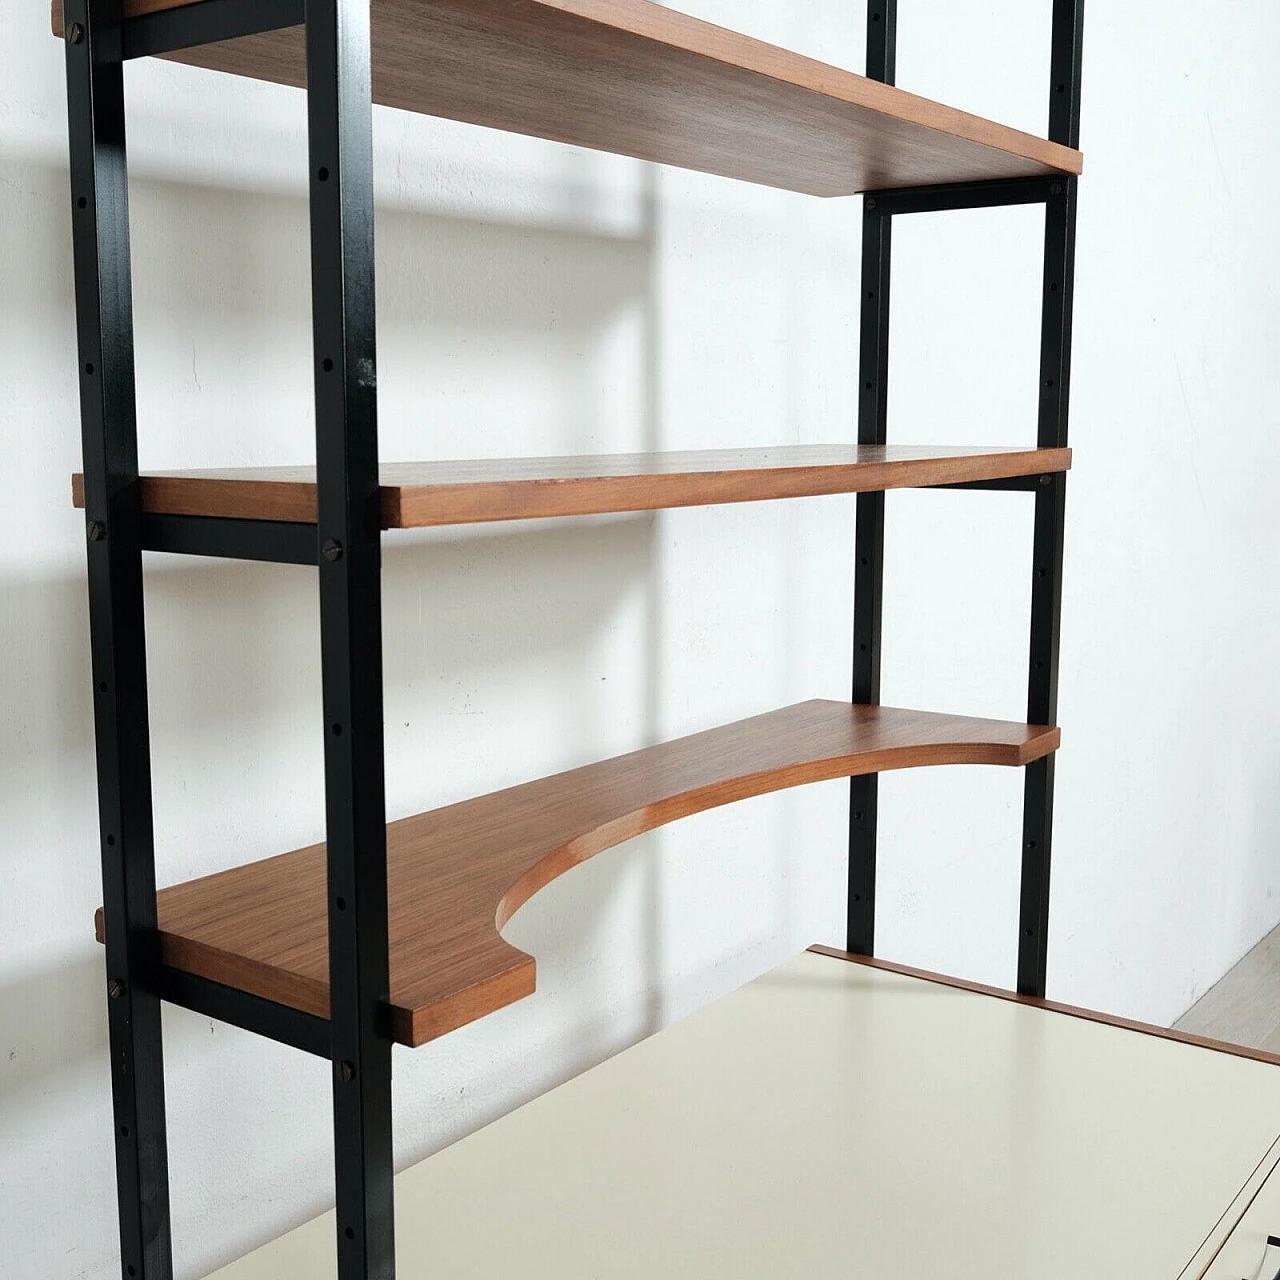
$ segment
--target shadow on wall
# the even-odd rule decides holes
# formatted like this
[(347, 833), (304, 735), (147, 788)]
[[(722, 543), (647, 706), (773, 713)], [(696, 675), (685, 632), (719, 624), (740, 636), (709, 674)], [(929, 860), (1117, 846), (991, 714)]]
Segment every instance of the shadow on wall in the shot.
[[(652, 553), (653, 519), (637, 517), (584, 525), (561, 525), (408, 546), (388, 542), (384, 575), (386, 684), (390, 700), (421, 674), (443, 671), (465, 688), (503, 680), (511, 669), (575, 650), (613, 618), (618, 597), (645, 579)], [(319, 716), (318, 630), (314, 576), (305, 569), (234, 563), (152, 557), (147, 580), (149, 630), (161, 636), (151, 644), (153, 755), (158, 790), (171, 784), (173, 763), (226, 751), (226, 739), (247, 716), (261, 727)], [(83, 579), (63, 577), (10, 581), (0, 591), (0, 631), (13, 680), (0, 703), (0, 735), (24, 748), (0, 755), (0, 786), (6, 823), (34, 831), (68, 786), (91, 788), (93, 728), (90, 694), (87, 609)], [(76, 946), (73, 960), (0, 988), (0, 1098), (7, 1107), (27, 1087), (49, 1088), (49, 1078), (106, 1049), (102, 954), (91, 942), (92, 913), (99, 901), (95, 835), (84, 829), (82, 842), (49, 849), (48, 857), (63, 864), (59, 879), (75, 883)], [(511, 561), (518, 550), (521, 574), (538, 588), (528, 600), (513, 599)], [(316, 832), (300, 819), (298, 844), (314, 839)], [(572, 934), (547, 930), (545, 939), (572, 942)], [(156, 669), (167, 672), (159, 689)]]
[[(381, 207), (377, 217), (378, 311), (383, 455), (389, 458), (458, 457), (591, 451), (622, 430), (626, 449), (651, 449), (656, 443), (653, 262), (652, 201), (646, 195), (635, 235)], [(188, 185), (144, 177), (130, 182), (141, 457), (144, 465), (199, 466), (309, 461), (313, 457), (309, 245), (305, 196)], [(69, 185), (63, 170), (16, 160), (0, 182), (0, 223), (17, 250), (0, 262), (0, 311), (11, 311), (14, 332), (28, 335), (46, 381), (35, 381), (12, 356), (17, 385), (47, 403), (52, 388), (66, 417), (53, 438), (76, 442)], [(639, 314), (643, 330), (620, 378), (609, 361), (620, 323)]]
[[(650, 179), (637, 199), (641, 209), (630, 232), (548, 223), (531, 213), (525, 221), (497, 220), (384, 205), (376, 207), (379, 326), (407, 323), (416, 331), (473, 328), (492, 334), (515, 331), (534, 337), (567, 326), (587, 331), (601, 324), (626, 298), (651, 296), (655, 199)], [(191, 184), (135, 173), (130, 180), (135, 317), (141, 323), (157, 313), (167, 325), (191, 323), (197, 337), (226, 320), (259, 319), (267, 336), (277, 336), (283, 324), (302, 318), (305, 338), (310, 339), (310, 263), (305, 194)], [(18, 251), (0, 262), (0, 303), (24, 323), (73, 313), (70, 190), (66, 169), (1, 152), (0, 209), (5, 214), (6, 243)]]
[[(521, 531), (452, 533), (447, 537), (408, 544), (389, 537), (384, 546), (384, 666), (388, 697), (425, 675), (440, 675), (465, 688), (499, 682), (515, 667), (537, 666), (554, 654), (572, 654), (613, 620), (619, 600), (645, 581), (654, 553), (655, 521), (651, 514), (526, 526)], [(194, 735), (200, 751), (218, 751), (226, 730), (245, 721), (247, 699), (257, 720), (292, 719), (319, 705), (318, 603), (313, 572), (304, 568), (148, 555), (146, 580), (150, 667), (166, 669), (166, 688), (151, 688), (152, 748), (157, 770)], [(0, 706), (0, 735), (18, 747), (0, 754), (0, 791), (10, 818), (29, 800), (40, 810), (51, 797), (24, 793), (19, 780), (81, 777), (92, 768), (93, 731), (86, 589), (81, 575), (12, 578), (0, 585), (0, 631), (9, 672)]]
[[(87, 608), (83, 575), (63, 571), (0, 583), (0, 639), (7, 661), (0, 731), (16, 748), (0, 755), (0, 848), (21, 839), (24, 858), (48, 864), (66, 960), (0, 985), (0, 1102), (10, 1108), (23, 1093), (106, 1052), (102, 954), (88, 939), (98, 900)], [(613, 625), (623, 597), (644, 593), (642, 738), (656, 734), (661, 621), (656, 580), (656, 519), (649, 515), (389, 539), (385, 544), (384, 627), (388, 700), (409, 686), (431, 687), (419, 709), (444, 711), (449, 686), (503, 687), (522, 669), (555, 660), (561, 670), (579, 667), (593, 637)], [(639, 235), (625, 237), (392, 210), (379, 210), (379, 317), (384, 352), (408, 341), (495, 350), (516, 335), (567, 356), (551, 369), (583, 449), (591, 447), (593, 401), (570, 354), (613, 315), (621, 297), (641, 298), (643, 311), (634, 415), (644, 428), (631, 449), (658, 447), (658, 313), (653, 270), (654, 202), (648, 181)], [(147, 591), (153, 756), (157, 775), (220, 755), (251, 705), (255, 724), (268, 726), (319, 710), (319, 642), (314, 582), (307, 569), (148, 557)], [(195, 336), (234, 330), (246, 345), (278, 352), (282, 325), (310, 344), (305, 200), (300, 197), (199, 188), (144, 178), (132, 183), (135, 236), (135, 305), (139, 330)], [(46, 343), (43, 377), (63, 376), (58, 354), (73, 332), (69, 191), (62, 168), (19, 162), (7, 167), (0, 205), (18, 242), (0, 263), (0, 309)], [(661, 888), (650, 849), (641, 841), (610, 870), (575, 880), (573, 917), (597, 916), (613, 894), (635, 890), (635, 859), (643, 858), (644, 966), (651, 1031), (659, 1022)], [(52, 517), (68, 503), (67, 477), (56, 446), (18, 474), (59, 529), (80, 527)], [(42, 386), (20, 380), (47, 404), (64, 406), (65, 420), (44, 427), (76, 456), (79, 428), (68, 386)], [(170, 420), (194, 407), (181, 399), (186, 370), (165, 368), (158, 395)], [(278, 430), (270, 408), (246, 396), (264, 422), (226, 425), (228, 434)], [(141, 439), (156, 438), (156, 422), (145, 410), (156, 383), (140, 386)], [(575, 930), (538, 930), (545, 945), (574, 949)], [(309, 377), (303, 363), (299, 384), (295, 412), (309, 418)], [(420, 431), (420, 454), (458, 454)], [(288, 383), (266, 358), (258, 376)], [(301, 458), (314, 447), (289, 424)], [(140, 349), (139, 383), (155, 372)], [(589, 741), (589, 726), (579, 725), (572, 736)], [(170, 427), (166, 450), (183, 438)], [(197, 410), (181, 432), (199, 427)]]

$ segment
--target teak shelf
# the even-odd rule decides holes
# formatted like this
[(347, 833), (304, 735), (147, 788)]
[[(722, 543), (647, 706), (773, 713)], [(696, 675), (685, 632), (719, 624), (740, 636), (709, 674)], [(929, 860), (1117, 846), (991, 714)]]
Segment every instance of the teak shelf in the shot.
[[(878, 189), (1081, 173), (1079, 152), (707, 23), (646, 0), (374, 0), (372, 11), (373, 101), (385, 105), (820, 196), (838, 196)], [(178, 60), (220, 71), (300, 87), (306, 82), (303, 30), (297, 26), (176, 52)], [(126, 17), (144, 17), (191, 6), (196, 0), (125, 0)], [(62, 0), (54, 0), (54, 31), (62, 31)]]
[[(380, 515), (384, 530), (569, 516), (975, 483), (1062, 472), (1070, 468), (1069, 449), (1041, 449), (831, 445), (645, 454), (381, 464)], [(311, 524), (318, 518), (314, 467), (255, 468), (147, 473), (141, 477), (141, 508), (146, 513)], [(84, 506), (83, 475), (72, 477), (74, 506)]]
[[(539, 887), (602, 850), (694, 812), (818, 780), (850, 777), (845, 951), (874, 958), (879, 773), (923, 765), (981, 763), (1024, 771), (1016, 988), (1025, 997), (1045, 996), (1066, 484), (1084, 0), (1053, 0), (1048, 136), (1034, 137), (896, 88), (897, 0), (868, 5), (866, 75), (839, 69), (643, 0), (54, 0), (52, 17), (66, 59), (83, 472), (72, 482), (85, 522), (104, 905), (96, 925), (105, 946), (122, 1278), (173, 1280), (161, 1009), (172, 1002), (331, 1061), (337, 1280), (392, 1280), (395, 1265), (391, 1071), (393, 1042), (415, 1047), (533, 992), (534, 961), (502, 940), (502, 925)], [(586, 457), (385, 463), (379, 460), (374, 256), (373, 103), (819, 196), (867, 194), (849, 222), (862, 247), (857, 422), (836, 444)], [(386, 820), (381, 558), (383, 530), (855, 494), (851, 697), (797, 705), (388, 824)], [(133, 342), (124, 62), (149, 55), (306, 89), (315, 428), (315, 466), (139, 474)], [(325, 842), (156, 892), (144, 603), (144, 550), (307, 566), (319, 589), (325, 800)], [(1039, 396), (1034, 439), (1023, 447), (904, 446), (887, 443), (892, 226), (899, 216), (1014, 204), (1044, 207)], [(1022, 491), (1035, 508), (1025, 724), (880, 706), (885, 491), (905, 487)], [(313, 1257), (288, 1274), (311, 1280), (325, 1268)], [(435, 1272), (436, 1257), (414, 1258), (414, 1274)]]
[[(392, 823), (387, 829), (392, 1033), (397, 1041), (413, 1048), (534, 992), (534, 960), (503, 941), (499, 932), (515, 911), (542, 887), (582, 861), (639, 834), (707, 809), (801, 784), (905, 768), (949, 764), (1026, 765), (1059, 747), (1059, 729), (836, 702), (811, 701)], [(324, 845), (317, 845), (165, 889), (158, 896), (162, 957), (168, 965), (322, 1017), (329, 1014), (327, 909)]]

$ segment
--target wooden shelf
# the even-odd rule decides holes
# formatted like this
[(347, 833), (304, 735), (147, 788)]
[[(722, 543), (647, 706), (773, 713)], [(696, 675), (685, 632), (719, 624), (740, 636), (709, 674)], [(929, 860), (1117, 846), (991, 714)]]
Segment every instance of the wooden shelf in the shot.
[[(373, 100), (390, 106), (822, 196), (904, 186), (1080, 173), (1081, 153), (718, 27), (645, 0), (372, 0)], [(174, 58), (196, 65), (289, 85), (304, 84), (303, 31), (296, 28), (185, 51)], [(124, 0), (126, 17), (181, 7), (195, 0)], [(62, 33), (61, 0), (54, 0), (54, 30)]]
[[(964, 483), (1065, 471), (1072, 460), (1068, 449), (994, 449), (937, 447), (817, 445), (759, 449), (549, 458), (383, 464), (381, 506), (383, 528), (391, 529), (582, 515)], [(295, 467), (153, 473), (142, 477), (142, 509), (153, 513), (311, 523), (316, 519), (315, 468)], [(73, 477), (73, 502), (83, 507), (83, 481), (79, 473)]]
[[(825, 701), (811, 701), (389, 824), (388, 829), (389, 923), (393, 1038), (414, 1047), (529, 995), (534, 991), (534, 960), (507, 944), (498, 932), (515, 911), (547, 883), (593, 855), (651, 829), (711, 808), (801, 784), (910, 767), (949, 764), (1024, 765), (1057, 749), (1061, 732), (1054, 728)], [(158, 894), (162, 957), (173, 966), (320, 1016), (328, 1016), (326, 877), (322, 844), (168, 888)]]

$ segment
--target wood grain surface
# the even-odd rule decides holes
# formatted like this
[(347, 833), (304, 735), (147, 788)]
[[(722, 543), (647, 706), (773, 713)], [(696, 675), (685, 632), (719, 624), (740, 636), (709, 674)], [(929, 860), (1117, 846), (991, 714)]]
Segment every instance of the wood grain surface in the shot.
[[(647, 0), (373, 0), (373, 97), (381, 104), (821, 196), (904, 186), (1079, 173), (1084, 163), (1079, 152), (707, 23)], [(175, 60), (297, 87), (305, 84), (301, 27), (175, 53)], [(127, 17), (179, 6), (193, 0), (124, 0)], [(53, 0), (54, 32), (62, 29), (61, 0)]]
[[(392, 529), (608, 513), (942, 485), (1064, 471), (1071, 467), (1070, 449), (1048, 449), (817, 445), (756, 449), (493, 460), (383, 463), (381, 513), (383, 528)], [(157, 513), (311, 523), (316, 519), (315, 471), (311, 466), (154, 473), (142, 476), (142, 509)], [(83, 479), (73, 475), (73, 502), (83, 507)]]
[[(395, 1040), (415, 1047), (533, 992), (535, 960), (507, 944), (498, 932), (516, 910), (547, 883), (604, 849), (691, 814), (780, 789), (857, 774), (940, 764), (1023, 765), (1058, 748), (1060, 733), (1052, 728), (826, 701), (811, 701), (392, 823), (388, 828), (392, 1024)], [(171, 965), (323, 1017), (328, 1015), (326, 872), (321, 844), (168, 888), (158, 895), (163, 959)]]

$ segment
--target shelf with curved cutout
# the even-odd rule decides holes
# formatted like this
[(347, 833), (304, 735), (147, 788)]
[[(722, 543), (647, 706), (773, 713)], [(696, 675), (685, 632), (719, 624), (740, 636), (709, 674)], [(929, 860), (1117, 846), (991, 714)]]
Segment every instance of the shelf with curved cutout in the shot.
[[(552, 880), (603, 850), (694, 813), (762, 794), (813, 782), (903, 768), (949, 764), (1025, 765), (1058, 749), (1058, 728), (827, 701), (810, 701), (391, 823), (388, 828), (391, 1019), (394, 1040), (415, 1047), (524, 997), (534, 991), (534, 960), (505, 942), (498, 932), (521, 905)], [(324, 846), (316, 845), (165, 889), (158, 899), (162, 957), (171, 966), (322, 1017), (328, 1013), (327, 929)]]

